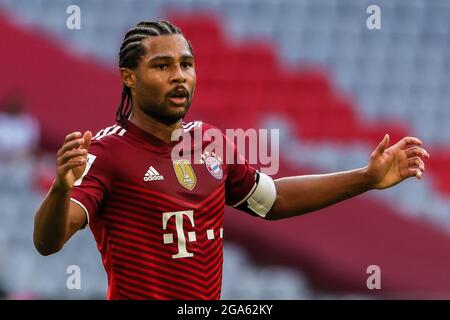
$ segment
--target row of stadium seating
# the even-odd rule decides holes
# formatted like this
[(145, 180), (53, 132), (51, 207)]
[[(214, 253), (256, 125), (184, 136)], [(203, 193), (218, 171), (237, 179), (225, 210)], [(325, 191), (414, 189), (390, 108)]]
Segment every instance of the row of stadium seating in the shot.
[[(260, 35), (282, 45), (284, 58), (292, 54), (309, 55), (313, 58), (299, 56), (287, 60), (304, 64), (315, 63), (336, 78), (337, 84), (347, 90), (351, 96), (336, 99), (324, 74), (296, 74), (297, 80), (288, 79), (277, 70), (277, 66), (291, 68), (289, 64), (278, 63), (268, 44), (257, 43), (250, 49), (229, 45), (230, 41), (211, 19), (200, 19), (184, 30), (195, 44), (200, 84), (206, 88), (196, 98), (200, 108), (204, 99), (218, 103), (207, 107), (261, 111), (286, 108), (291, 115), (291, 109), (297, 109), (300, 137), (330, 138), (338, 141), (355, 139), (375, 144), (389, 127), (394, 139), (404, 134), (420, 136), (427, 144), (434, 143), (440, 157), (433, 157), (430, 166), (443, 181), (437, 184), (442, 191), (450, 190), (445, 168), (449, 156), (445, 150), (450, 136), (450, 127), (445, 123), (450, 116), (448, 81), (446, 77), (450, 67), (446, 61), (446, 41), (442, 41), (441, 34), (449, 30), (446, 15), (450, 9), (445, 1), (430, 2), (415, 1), (406, 5), (400, 1), (381, 1), (383, 30), (371, 31), (364, 28), (366, 1), (236, 1), (231, 4), (227, 1), (194, 1), (136, 1), (131, 4), (119, 1), (112, 5), (106, 2), (79, 2), (88, 25), (76, 32), (68, 30), (61, 25), (49, 27), (51, 31), (72, 40), (86, 51), (114, 61), (122, 32), (130, 26), (129, 15), (118, 15), (118, 11), (148, 12), (148, 18), (155, 17), (167, 7), (188, 10), (215, 9), (223, 15), (225, 29), (238, 38)], [(43, 0), (30, 5), (26, 1), (2, 1), (24, 15), (30, 20), (45, 27), (45, 21), (61, 21), (66, 2)], [(303, 44), (302, 40), (289, 33), (298, 31), (331, 50), (324, 58), (315, 53), (314, 45)], [(251, 27), (258, 18), (265, 24), (281, 26), (282, 30), (268, 34), (261, 32), (252, 33)], [(244, 25), (248, 33), (240, 35), (226, 28), (240, 23)], [(209, 99), (203, 95), (216, 95), (209, 87), (222, 88), (220, 99)], [(268, 95), (252, 96), (254, 90), (263, 90)], [(44, 9), (50, 17), (44, 21), (40, 17)], [(333, 33), (333, 37), (324, 36), (323, 28)], [(334, 121), (322, 121), (328, 113)], [(99, 19), (108, 14), (117, 19)], [(229, 90), (231, 85), (240, 88), (237, 92)], [(102, 46), (96, 46), (100, 34), (102, 38)], [(101, 47), (107, 52), (98, 53), (94, 50)], [(414, 36), (403, 36), (403, 32), (411, 32)], [(386, 123), (388, 118), (397, 123)], [(77, 37), (86, 42), (77, 43)], [(242, 99), (235, 99), (237, 93)]]
[[(449, 44), (446, 40), (450, 31), (448, 17), (450, 7), (447, 1), (378, 1), (382, 15), (382, 30), (370, 30), (366, 29), (366, 9), (371, 1), (319, 1), (309, 0), (293, 1), (285, 0), (257, 1), (253, 0), (239, 1), (217, 0), (212, 1), (196, 0), (147, 1), (143, 0), (118, 1), (113, 4), (107, 1), (79, 1), (83, 16), (82, 30), (76, 31), (65, 29), (65, 10), (70, 1), (39, 0), (34, 2), (1, 0), (0, 4), (21, 14), (35, 26), (44, 28), (63, 39), (73, 41), (75, 50), (96, 55), (100, 61), (115, 63), (122, 33), (138, 20), (158, 17), (167, 9), (183, 10), (187, 13), (212, 10), (221, 16), (225, 30), (231, 39), (245, 39), (258, 37), (264, 40), (271, 40), (276, 48), (281, 48), (282, 60), (292, 63), (315, 64), (325, 68), (336, 80), (338, 85), (354, 95), (357, 101), (357, 110), (370, 119), (400, 118), (408, 120), (416, 134), (431, 142), (444, 143), (450, 139), (450, 133), (442, 119), (449, 116), (449, 94), (447, 75), (450, 68), (448, 61)], [(222, 72), (220, 56), (231, 53), (213, 45), (216, 34), (197, 29), (204, 41), (196, 42), (196, 47), (203, 43), (217, 54), (215, 67), (207, 70), (217, 70), (215, 76), (237, 78), (242, 72)], [(238, 70), (246, 70), (247, 60), (239, 65)], [(103, 45), (97, 45), (100, 37)], [(197, 51), (207, 51), (200, 47)], [(200, 35), (192, 34), (195, 39)], [(233, 54), (227, 60), (233, 60)], [(270, 69), (264, 74), (270, 74)]]
[[(427, 221), (446, 221), (440, 227), (449, 230), (450, 203), (440, 200), (450, 194), (450, 178), (447, 168), (450, 158), (448, 139), (450, 131), (445, 123), (449, 118), (447, 80), (444, 75), (447, 69), (446, 55), (448, 42), (440, 41), (448, 23), (442, 16), (447, 17), (448, 7), (443, 1), (412, 1), (408, 6), (401, 1), (381, 1), (383, 30), (369, 31), (365, 29), (366, 1), (260, 1), (256, 0), (236, 1), (137, 1), (129, 2), (79, 1), (87, 24), (78, 31), (70, 31), (64, 28), (66, 2), (42, 0), (31, 6), (24, 1), (2, 1), (19, 18), (24, 16), (35, 25), (48, 29), (56, 38), (73, 41), (69, 54), (54, 48), (59, 46), (29, 38), (26, 32), (19, 35), (27, 40), (10, 53), (19, 57), (25, 46), (47, 58), (40, 61), (39, 67), (61, 79), (61, 92), (65, 92), (64, 109), (47, 99), (53, 92), (40, 88), (39, 92), (27, 83), (23, 89), (32, 101), (31, 110), (37, 113), (44, 126), (44, 142), (53, 148), (59, 144), (63, 134), (71, 129), (99, 128), (111, 120), (112, 106), (117, 106), (119, 94), (111, 94), (113, 88), (120, 92), (117, 74), (112, 72), (122, 33), (142, 17), (147, 19), (159, 17), (167, 8), (183, 9), (196, 14), (194, 19), (177, 14), (172, 17), (194, 43), (199, 83), (196, 97), (189, 118), (201, 119), (223, 127), (265, 127), (263, 120), (281, 118), (278, 128), (290, 126), (291, 132), (282, 143), (283, 166), (281, 175), (345, 169), (363, 165), (370, 151), (387, 131), (393, 140), (402, 136), (415, 134), (423, 138), (432, 154), (428, 165), (427, 180), (433, 182), (416, 187), (412, 182), (385, 192), (381, 196), (355, 201), (326, 210), (323, 214), (269, 227), (229, 212), (230, 231), (226, 236), (249, 245), (248, 250), (259, 252), (254, 243), (269, 245), (272, 262), (292, 262), (292, 252), (299, 252), (294, 264), (307, 272), (317, 287), (363, 290), (360, 266), (377, 261), (385, 266), (392, 290), (414, 291), (421, 287), (424, 291), (446, 290), (444, 269), (449, 260), (442, 257), (448, 238), (426, 225), (413, 225), (417, 216)], [(72, 110), (76, 110), (87, 103), (96, 107), (99, 116), (86, 118), (85, 114), (74, 113), (70, 123), (56, 122)], [(4, 39), (13, 41), (18, 32), (2, 25)], [(97, 56), (96, 62), (72, 58), (74, 52)], [(423, 279), (414, 285), (407, 282), (424, 272), (435, 274), (429, 279)], [(280, 248), (263, 238), (269, 233), (282, 244), (289, 244)], [(206, 8), (212, 9), (223, 15), (218, 20), (211, 14), (197, 14)], [(416, 25), (410, 17), (423, 12), (423, 22)], [(389, 256), (386, 247), (399, 253), (395, 257)], [(436, 249), (432, 252), (423, 252), (425, 244)], [(408, 274), (401, 272), (411, 264), (415, 264)], [(398, 24), (400, 18), (405, 28), (389, 27)], [(259, 255), (264, 256), (268, 249), (263, 245)], [(40, 78), (30, 74), (29, 84)], [(73, 66), (69, 74), (63, 71), (67, 65)], [(268, 42), (281, 44), (281, 50)], [(369, 254), (364, 252), (363, 247), (371, 248)], [(98, 62), (107, 67), (99, 70)], [(43, 12), (49, 18), (42, 21)], [(101, 35), (102, 45), (97, 44)]]

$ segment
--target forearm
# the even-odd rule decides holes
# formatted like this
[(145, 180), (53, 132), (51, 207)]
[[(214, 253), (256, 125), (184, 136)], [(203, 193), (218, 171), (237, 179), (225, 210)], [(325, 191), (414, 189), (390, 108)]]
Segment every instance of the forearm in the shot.
[(277, 219), (286, 218), (303, 214), (323, 208), (344, 200), (355, 196), (371, 189), (371, 184), (366, 172), (366, 168), (362, 168), (350, 171), (319, 175), (311, 175), (288, 177), (275, 180), (275, 184), (277, 191), (277, 198), (271, 210), (266, 217), (269, 219)]
[(62, 247), (65, 241), (69, 226), (69, 213), (70, 195), (71, 191), (64, 188), (59, 188), (53, 184), (49, 192), (46, 196), (38, 210), (35, 217), (34, 232), (34, 243), (36, 248), (41, 254), (46, 255), (59, 251)]

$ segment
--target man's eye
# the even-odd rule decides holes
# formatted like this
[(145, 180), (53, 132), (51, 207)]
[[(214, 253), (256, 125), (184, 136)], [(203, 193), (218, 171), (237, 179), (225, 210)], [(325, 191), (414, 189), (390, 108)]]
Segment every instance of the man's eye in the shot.
[(165, 64), (159, 64), (155, 66), (157, 69), (161, 70), (165, 70), (167, 67), (167, 65)]
[(182, 68), (188, 68), (192, 67), (192, 64), (190, 63), (183, 63), (181, 64)]

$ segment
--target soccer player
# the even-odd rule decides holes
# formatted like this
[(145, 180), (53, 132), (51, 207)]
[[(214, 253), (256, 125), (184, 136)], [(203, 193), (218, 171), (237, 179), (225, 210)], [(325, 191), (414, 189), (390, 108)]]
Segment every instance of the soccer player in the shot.
[[(197, 129), (203, 132), (214, 127), (199, 121), (188, 123), (182, 121), (192, 103), (196, 82), (194, 55), (191, 45), (178, 28), (167, 21), (145, 21), (126, 33), (120, 49), (119, 67), (123, 86), (121, 103), (116, 115), (117, 123), (100, 131), (93, 137), (90, 131), (70, 133), (57, 153), (56, 177), (51, 188), (36, 213), (34, 232), (35, 247), (43, 255), (49, 255), (59, 251), (74, 233), (88, 225), (93, 232), (108, 278), (108, 299), (219, 299), (221, 295), (224, 206), (228, 205), (262, 218), (273, 220), (296, 216), (320, 209), (372, 189), (388, 188), (410, 177), (421, 178), (425, 168), (423, 159), (429, 157), (419, 138), (407, 137), (388, 148), (390, 136), (386, 135), (370, 156), (367, 166), (356, 170), (320, 175), (288, 177), (274, 180), (246, 163), (225, 163), (216, 153), (202, 152), (201, 159), (191, 159), (196, 147), (203, 150), (207, 143), (192, 148), (192, 154), (182, 159), (173, 159), (172, 150), (179, 143), (171, 138), (176, 129), (184, 134), (194, 136)], [(233, 146), (234, 158), (240, 157)], [(222, 136), (226, 145), (232, 143)]]

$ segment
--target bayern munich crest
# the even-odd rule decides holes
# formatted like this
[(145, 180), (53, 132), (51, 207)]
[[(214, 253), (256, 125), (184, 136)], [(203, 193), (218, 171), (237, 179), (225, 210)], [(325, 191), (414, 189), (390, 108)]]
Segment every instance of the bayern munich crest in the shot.
[(206, 167), (209, 172), (214, 178), (219, 179), (219, 180), (223, 178), (223, 173), (222, 164), (221, 166), (222, 161), (220, 157), (217, 156), (214, 152), (210, 153), (206, 151), (201, 157), (201, 163), (204, 163)]

